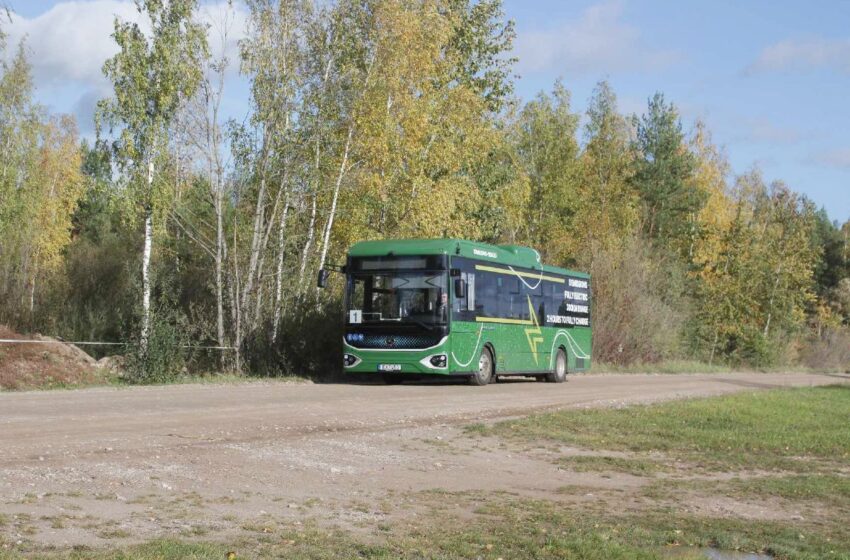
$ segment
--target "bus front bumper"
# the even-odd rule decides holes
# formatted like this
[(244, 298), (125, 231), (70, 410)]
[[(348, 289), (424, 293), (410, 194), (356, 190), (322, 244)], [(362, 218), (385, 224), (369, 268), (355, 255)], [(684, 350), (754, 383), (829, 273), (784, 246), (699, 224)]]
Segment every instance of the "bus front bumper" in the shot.
[(452, 374), (449, 367), (449, 353), (446, 344), (425, 350), (366, 350), (355, 348), (345, 343), (344, 348), (343, 363), (344, 371), (356, 373), (401, 374), (425, 374), (448, 375)]

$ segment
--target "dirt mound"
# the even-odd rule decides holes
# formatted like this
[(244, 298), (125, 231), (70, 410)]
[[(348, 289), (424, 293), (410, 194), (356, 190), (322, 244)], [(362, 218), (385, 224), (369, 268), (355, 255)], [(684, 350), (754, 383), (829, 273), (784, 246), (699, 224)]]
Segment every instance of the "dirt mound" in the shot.
[(21, 335), (0, 324), (0, 339), (25, 340), (36, 340), (50, 343), (0, 343), (0, 390), (17, 390), (93, 384), (103, 382), (109, 373), (108, 369), (98, 367), (97, 361), (75, 345), (62, 342), (52, 338), (36, 334), (30, 335)]

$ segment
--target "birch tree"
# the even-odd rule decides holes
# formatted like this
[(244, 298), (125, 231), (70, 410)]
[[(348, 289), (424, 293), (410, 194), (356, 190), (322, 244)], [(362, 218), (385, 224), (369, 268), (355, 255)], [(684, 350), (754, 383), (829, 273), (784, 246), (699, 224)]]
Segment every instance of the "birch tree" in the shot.
[(120, 51), (105, 63), (103, 71), (113, 85), (114, 97), (98, 102), (98, 116), (100, 123), (109, 125), (117, 135), (113, 148), (128, 181), (135, 191), (144, 224), (144, 237), (142, 261), (142, 317), (139, 343), (144, 356), (147, 350), (151, 319), (151, 260), (153, 252), (155, 207), (158, 201), (155, 186), (157, 161), (167, 149), (167, 132), (181, 101), (192, 97), (200, 81), (202, 64), (207, 48), (205, 29), (192, 19), (196, 4), (196, 0), (136, 0), (136, 9), (151, 25), (148, 33), (138, 24), (116, 20), (113, 35)]
[(220, 15), (220, 20), (211, 23), (209, 30), (218, 34), (214, 43), (221, 46), (222, 52), (213, 53), (207, 61), (195, 95), (191, 98), (182, 111), (183, 134), (195, 159), (194, 170), (204, 178), (207, 189), (205, 201), (211, 206), (213, 214), (212, 243), (204, 241), (209, 237), (198, 231), (204, 229), (202, 221), (198, 220), (191, 221), (180, 218), (180, 226), (185, 229), (192, 228), (199, 233), (187, 232), (201, 249), (211, 257), (214, 263), (213, 278), (215, 298), (215, 324), (216, 342), (221, 348), (228, 345), (225, 321), (225, 301), (226, 263), (228, 249), (226, 223), (232, 189), (228, 174), (232, 169), (232, 161), (229, 155), (222, 105), (227, 75), (235, 61), (229, 59), (226, 51), (234, 25), (235, 13), (232, 6), (228, 6)]
[(83, 191), (84, 182), (80, 172), (80, 158), (76, 126), (72, 118), (67, 116), (49, 116), (33, 100), (34, 90), (30, 66), (22, 43), (10, 63), (3, 62), (4, 46), (0, 35), (0, 299), (5, 304), (0, 307), (0, 320), (36, 328), (36, 307), (42, 287), (61, 271), (63, 254), (71, 239), (71, 219)]
[[(238, 294), (239, 301), (235, 313), (237, 347), (241, 345), (245, 335), (259, 326), (264, 314), (265, 266), (267, 256), (273, 256), (275, 263), (271, 302), (274, 316), (270, 338), (275, 339), (284, 296), (288, 220), (295, 183), (300, 177), (296, 167), (300, 161), (300, 152), (294, 127), (301, 80), (300, 70), (305, 29), (312, 15), (310, 5), (300, 0), (273, 2), (267, 0), (251, 0), (248, 4), (251, 12), (249, 34), (242, 44), (242, 70), (251, 80), (252, 112), (248, 127), (241, 127), (237, 142), (255, 146), (243, 160), (243, 171), (251, 176), (245, 193), (250, 195), (250, 213), (244, 214), (251, 225), (244, 268), (240, 273), (241, 288)], [(274, 255), (268, 255), (275, 230)], [(239, 254), (233, 253), (234, 262), (239, 263)]]

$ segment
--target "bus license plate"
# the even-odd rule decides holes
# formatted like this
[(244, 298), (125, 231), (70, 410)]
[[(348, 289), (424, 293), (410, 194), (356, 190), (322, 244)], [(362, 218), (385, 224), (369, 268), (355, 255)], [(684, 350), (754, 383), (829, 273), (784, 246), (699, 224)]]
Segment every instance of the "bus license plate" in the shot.
[(403, 367), (399, 364), (378, 364), (378, 371), (387, 372), (400, 372)]

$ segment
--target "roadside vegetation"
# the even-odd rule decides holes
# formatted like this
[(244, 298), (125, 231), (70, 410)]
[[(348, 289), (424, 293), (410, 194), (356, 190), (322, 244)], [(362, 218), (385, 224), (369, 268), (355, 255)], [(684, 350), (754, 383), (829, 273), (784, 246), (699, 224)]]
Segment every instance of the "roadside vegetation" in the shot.
[[(689, 360), (677, 360), (673, 359), (652, 363), (635, 362), (627, 364), (593, 363), (591, 369), (592, 373), (652, 373), (669, 374), (692, 373), (729, 373), (737, 370), (726, 364), (709, 364), (705, 362)], [(739, 371), (747, 368), (738, 368)]]
[[(487, 242), (530, 245), (549, 263), (593, 273), (594, 360), (621, 369), (668, 363), (688, 369), (802, 367), (846, 371), (850, 366), (850, 223), (831, 222), (825, 211), (781, 181), (768, 183), (756, 167), (736, 176), (704, 123), (682, 121), (678, 107), (659, 91), (639, 114), (623, 114), (611, 85), (604, 80), (578, 109), (567, 83), (558, 83), (529, 100), (514, 95), (513, 25), (499, 0), (235, 2), (227, 18), (210, 28), (198, 23), (198, 1), (138, 2), (140, 26), (118, 20), (115, 27), (116, 54), (102, 67), (112, 90), (96, 107), (96, 142), (82, 141), (72, 116), (52, 114), (35, 101), (33, 74), (25, 45), (6, 44), (0, 19), (0, 277), (0, 323), (16, 331), (82, 340), (126, 343), (127, 380), (159, 384), (185, 372), (229, 371), (259, 375), (324, 375), (339, 368), (340, 277), (332, 276), (330, 290), (316, 291), (314, 279), (322, 266), (342, 262), (350, 244), (361, 239), (459, 236)], [(223, 92), (237, 70), (248, 83), (247, 114), (230, 118), (222, 109)], [(244, 10), (248, 27), (238, 55), (229, 59), (215, 45), (226, 40), (237, 9)], [(198, 345), (226, 348), (198, 352)]]

